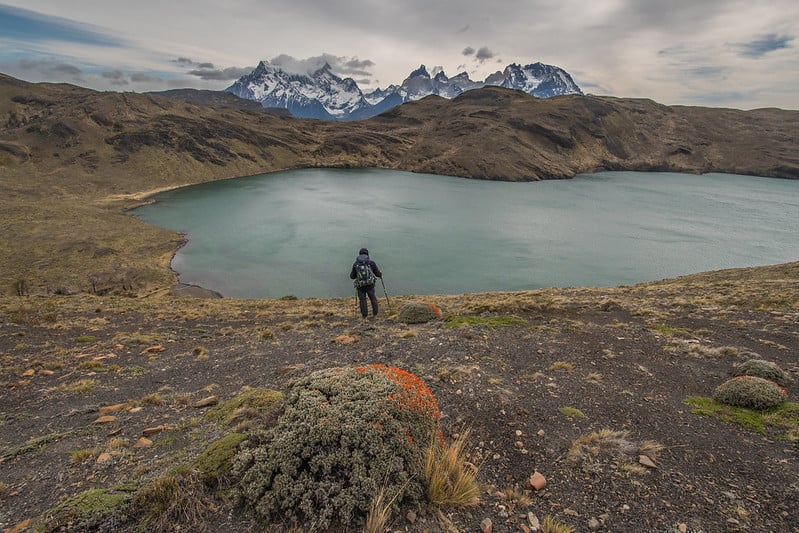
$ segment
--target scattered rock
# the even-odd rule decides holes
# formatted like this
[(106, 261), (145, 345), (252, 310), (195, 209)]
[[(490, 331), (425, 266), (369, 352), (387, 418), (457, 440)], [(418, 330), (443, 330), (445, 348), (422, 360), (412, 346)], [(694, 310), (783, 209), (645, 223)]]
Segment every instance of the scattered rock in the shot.
[(527, 520), (529, 524), (532, 529), (537, 531), (541, 528), (540, 522), (537, 516), (532, 512), (528, 512), (527, 516)]
[(168, 425), (160, 425), (155, 427), (145, 428), (142, 432), (143, 436), (148, 437), (163, 431), (171, 429)]
[(97, 458), (95, 462), (99, 464), (104, 463), (112, 459), (112, 455), (111, 454), (107, 452), (102, 452)]
[(492, 533), (493, 529), (493, 524), (490, 518), (486, 518), (481, 521), (480, 526), (482, 532), (485, 533)]
[(686, 533), (688, 529), (687, 524), (684, 523), (680, 523), (677, 527), (678, 530), (682, 533)]
[(601, 528), (602, 526), (601, 521), (593, 517), (588, 521), (588, 525), (589, 529), (593, 530), (597, 530)]
[(217, 405), (219, 401), (217, 395), (213, 395), (202, 399), (194, 403), (193, 406), (195, 408), (203, 408), (212, 406)]
[(165, 351), (165, 348), (161, 344), (157, 345), (150, 346), (142, 350), (141, 354), (154, 353), (159, 353)]
[(416, 522), (417, 516), (416, 512), (412, 510), (409, 510), (406, 514), (406, 518), (409, 523), (413, 524)]
[(639, 455), (639, 463), (644, 466), (648, 468), (657, 468), (656, 464), (653, 462), (651, 458), (646, 455), (641, 454), (643, 455)]
[(119, 411), (125, 408), (127, 404), (123, 403), (118, 403), (120, 404), (115, 404), (101, 407), (97, 413), (101, 416), (106, 415), (109, 413)]
[(105, 415), (99, 417), (95, 420), (94, 420), (93, 424), (105, 424), (113, 422), (116, 420), (116, 417), (111, 415)]
[(33, 369), (29, 369), (24, 372), (23, 371), (22, 377), (30, 377), (34, 376), (36, 371)]
[(145, 437), (140, 437), (134, 445), (133, 447), (136, 448), (143, 448), (147, 447), (152, 446), (153, 442), (153, 441)]
[(533, 471), (535, 472), (531, 475), (529, 479), (529, 484), (535, 491), (541, 490), (546, 487), (547, 483), (546, 477), (537, 471)]

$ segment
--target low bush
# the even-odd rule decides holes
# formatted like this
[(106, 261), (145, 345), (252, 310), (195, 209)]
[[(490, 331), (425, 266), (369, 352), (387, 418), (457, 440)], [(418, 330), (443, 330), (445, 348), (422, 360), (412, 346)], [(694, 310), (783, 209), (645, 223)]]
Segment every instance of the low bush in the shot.
[(713, 400), (720, 403), (733, 406), (764, 410), (778, 406), (787, 400), (787, 392), (775, 382), (755, 376), (740, 376), (727, 381), (716, 388), (713, 393)]
[(789, 375), (775, 363), (760, 359), (750, 359), (739, 365), (735, 369), (735, 376), (753, 376), (758, 377), (775, 382), (781, 386), (785, 386), (789, 379)]
[(410, 302), (403, 305), (398, 312), (398, 321), (409, 324), (425, 323), (435, 319), (441, 317), (441, 311), (433, 304), (421, 302)]
[(375, 497), (380, 493), (396, 507), (403, 501), (418, 502), (424, 499), (424, 457), (431, 433), (437, 431), (440, 414), (435, 398), (420, 378), (401, 369), (380, 365), (335, 368), (318, 371), (296, 381), (286, 396), (285, 409), (275, 427), (252, 435), (243, 443), (234, 463), (233, 476), (240, 481), (237, 492), (241, 502), (252, 507), (257, 517), (291, 527), (311, 527), (322, 530), (363, 525)]

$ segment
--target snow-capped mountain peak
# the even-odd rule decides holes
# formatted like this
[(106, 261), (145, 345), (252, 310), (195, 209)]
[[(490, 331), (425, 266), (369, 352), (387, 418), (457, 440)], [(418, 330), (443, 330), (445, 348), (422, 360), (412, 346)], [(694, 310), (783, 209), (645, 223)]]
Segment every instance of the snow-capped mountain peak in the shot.
[(449, 78), (438, 66), (432, 71), (437, 73), (432, 77), (424, 64), (414, 71), (398, 86), (394, 85), (364, 94), (352, 78), (339, 78), (327, 62), (312, 73), (290, 73), (266, 61), (261, 61), (251, 73), (242, 77), (225, 90), (240, 97), (260, 102), (265, 107), (276, 107), (288, 109), (295, 117), (343, 120), (367, 118), (383, 112), (402, 103), (419, 99), (433, 94), (452, 99), (466, 91), (488, 85), (495, 85), (520, 90), (540, 98), (566, 94), (583, 94), (568, 73), (558, 67), (537, 63), (522, 66), (514, 63), (491, 75), (481, 82), (472, 81), (466, 71)]

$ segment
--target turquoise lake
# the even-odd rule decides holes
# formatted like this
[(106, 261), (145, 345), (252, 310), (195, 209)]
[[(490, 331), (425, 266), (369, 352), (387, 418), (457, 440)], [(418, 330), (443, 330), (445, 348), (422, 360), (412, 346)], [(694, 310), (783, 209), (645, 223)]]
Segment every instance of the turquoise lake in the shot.
[(799, 261), (799, 181), (723, 174), (691, 175), (668, 173), (615, 172), (580, 175), (573, 179), (522, 183), (495, 182), (376, 169), (305, 169), (216, 182), (160, 193), (152, 204), (136, 209), (133, 214), (152, 224), (184, 232), (190, 241), (175, 254), (172, 265), (183, 283), (199, 285), (235, 298), (320, 297), (348, 296), (354, 293), (348, 273), (360, 247), (366, 247), (383, 272), (387, 294), (434, 294), (533, 289), (546, 287), (626, 285), (703, 271)]

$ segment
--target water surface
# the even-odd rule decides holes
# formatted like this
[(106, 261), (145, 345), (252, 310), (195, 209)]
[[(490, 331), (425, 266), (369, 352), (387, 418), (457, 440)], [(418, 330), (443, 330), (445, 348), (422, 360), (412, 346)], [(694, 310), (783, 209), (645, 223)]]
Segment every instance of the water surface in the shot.
[(181, 281), (216, 290), (229, 297), (272, 298), (286, 295), (328, 297), (354, 294), (348, 274), (359, 247), (366, 246), (383, 271), (388, 295), (450, 293), (532, 289), (551, 286), (609, 286), (635, 283), (709, 270), (780, 263), (799, 259), (799, 181), (721, 174), (695, 175), (623, 172), (582, 175), (570, 180), (517, 183), (485, 181), (375, 169), (340, 170), (306, 169), (209, 183), (158, 194), (156, 203), (137, 209), (134, 214), (153, 224), (185, 232), (190, 239), (171, 262)]

